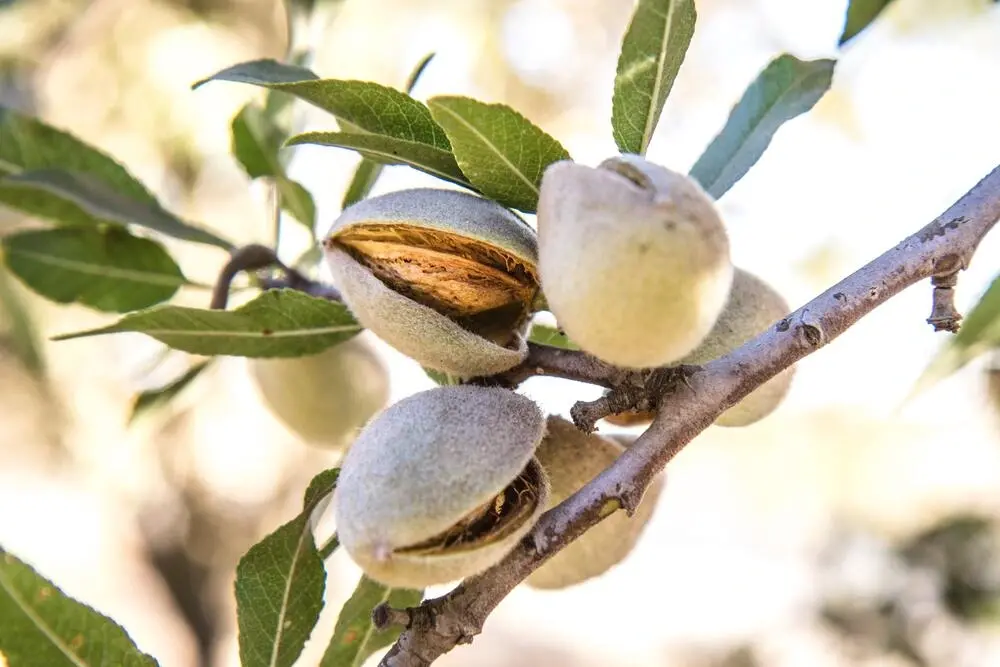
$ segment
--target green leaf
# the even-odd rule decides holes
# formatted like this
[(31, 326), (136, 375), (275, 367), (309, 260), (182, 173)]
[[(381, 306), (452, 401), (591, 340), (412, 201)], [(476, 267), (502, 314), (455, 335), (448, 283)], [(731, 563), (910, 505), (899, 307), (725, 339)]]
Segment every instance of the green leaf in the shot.
[[(112, 186), (87, 173), (46, 168), (35, 170), (29, 170), (3, 178), (0, 182), (0, 187), (11, 191), (19, 189), (35, 190), (73, 205), (91, 216), (94, 221), (117, 223), (123, 225), (134, 224), (181, 240), (211, 245), (228, 250), (234, 249), (232, 244), (210, 232), (182, 221), (153, 200), (138, 199), (121, 193)], [(77, 222), (71, 219), (63, 222)]]
[(700, 183), (711, 196), (718, 199), (746, 174), (766, 150), (775, 134), (784, 123), (810, 110), (830, 87), (836, 61), (828, 59), (802, 61), (788, 53), (773, 59), (749, 87), (731, 112), (725, 125), (691, 169), (690, 176)]
[(402, 631), (397, 627), (380, 631), (375, 628), (371, 618), (372, 609), (385, 602), (398, 609), (413, 607), (419, 604), (423, 597), (423, 592), (418, 590), (388, 588), (363, 575), (350, 599), (343, 606), (338, 617), (333, 637), (320, 662), (320, 667), (360, 667), (372, 654), (394, 642)]
[(423, 369), (426, 375), (439, 385), (445, 386), (452, 385), (457, 385), (461, 383), (459, 377), (447, 373), (424, 367)]
[(354, 150), (370, 160), (383, 164), (405, 164), (442, 179), (467, 187), (471, 187), (450, 150), (444, 150), (427, 144), (376, 134), (349, 132), (309, 132), (292, 137), (286, 145), (313, 144), (331, 146)]
[(432, 98), (428, 103), (434, 118), (446, 131), (461, 170), (476, 189), (503, 205), (531, 213), (536, 209), (541, 178), (546, 167), (556, 161), (570, 159), (568, 152), (561, 144), (509, 106), (498, 104), (488, 104), (467, 97), (443, 96)]
[(426, 106), (401, 91), (367, 81), (318, 79), (315, 74), (304, 68), (282, 64), (272, 60), (257, 60), (233, 66), (195, 84), (195, 88), (213, 80), (241, 82), (289, 93), (330, 113), (361, 131), (429, 145), (447, 151), (450, 147), (447, 136), (434, 120)]
[(58, 303), (76, 303), (106, 312), (125, 312), (148, 307), (169, 299), (187, 281), (178, 266), (160, 244), (152, 240), (135, 237), (120, 226), (87, 228), (80, 227), (25, 231), (6, 236), (1, 240), (6, 265), (24, 284), (42, 296)]
[(241, 667), (291, 667), (300, 654), (316, 623), (323, 606), (323, 596), (326, 574), (312, 534), (311, 517), (320, 502), (335, 490), (339, 470), (333, 469), (319, 474), (311, 482), (305, 494), (302, 513), (256, 544), (243, 556), (237, 567), (235, 588)]
[(127, 667), (149, 667), (157, 664), (153, 658), (139, 651), (124, 629), (107, 617), (69, 597), (30, 567), (0, 547), (0, 650), (10, 667), (102, 667), (108, 665)]
[[(37, 183), (32, 188), (30, 178), (25, 182), (10, 181), (9, 177), (28, 172), (57, 170), (86, 174), (89, 181), (96, 181), (118, 196), (111, 201), (123, 200), (130, 203), (128, 210), (157, 211), (153, 218), (163, 221), (163, 214), (170, 216), (159, 205), (155, 197), (133, 176), (110, 156), (69, 134), (0, 105), (0, 203), (34, 216), (65, 224), (96, 224), (103, 221), (103, 212), (87, 210), (86, 201), (80, 203), (77, 198), (53, 193), (51, 184), (45, 187)], [(175, 219), (160, 231), (189, 241), (209, 243), (231, 250), (232, 245), (210, 233)], [(144, 213), (135, 223), (143, 225), (148, 213)]]
[(311, 234), (315, 235), (316, 208), (313, 198), (308, 190), (300, 183), (286, 177), (279, 177), (276, 181), (280, 207), (308, 228)]
[(837, 44), (841, 46), (868, 27), (889, 4), (893, 0), (849, 0), (843, 32)]
[(917, 382), (911, 396), (956, 372), (978, 357), (1000, 346), (1000, 275), (998, 275), (984, 293), (977, 304), (965, 317), (957, 334), (950, 338), (931, 361)]
[[(382, 172), (384, 165), (371, 159), (363, 158), (359, 163), (345, 193), (342, 203), (342, 208), (346, 208), (368, 196)], [(424, 71), (436, 54), (432, 52), (426, 55), (415, 67), (408, 79), (405, 89), (408, 94), (412, 91)], [(455, 162), (452, 156), (450, 161)]]
[(43, 377), (46, 370), (44, 353), (33, 316), (24, 300), (6, 271), (0, 271), (0, 333), (0, 339), (6, 348), (12, 351), (27, 370), (37, 377)]
[(54, 341), (121, 332), (137, 332), (146, 334), (175, 349), (206, 356), (225, 355), (262, 358), (269, 357), (295, 357), (315, 354), (356, 335), (362, 329), (343, 304), (311, 296), (292, 289), (267, 290), (248, 303), (232, 311), (208, 310), (166, 305), (127, 315), (116, 323), (102, 328), (57, 336)]
[(370, 193), (382, 172), (384, 165), (367, 158), (362, 158), (358, 165), (352, 178), (346, 190), (341, 204), (342, 208), (346, 208), (366, 198)]
[(134, 398), (128, 420), (129, 426), (141, 416), (168, 403), (184, 390), (192, 382), (209, 366), (212, 360), (206, 360), (193, 365), (187, 371), (164, 386), (142, 392)]
[(529, 336), (530, 341), (536, 343), (569, 350), (579, 350), (580, 348), (574, 343), (562, 332), (557, 328), (540, 324), (536, 324), (532, 326)]
[(696, 13), (694, 0), (639, 0), (623, 40), (618, 62), (612, 101), (612, 127), (616, 144), (623, 153), (645, 154), (675, 79), (683, 62), (695, 29)]

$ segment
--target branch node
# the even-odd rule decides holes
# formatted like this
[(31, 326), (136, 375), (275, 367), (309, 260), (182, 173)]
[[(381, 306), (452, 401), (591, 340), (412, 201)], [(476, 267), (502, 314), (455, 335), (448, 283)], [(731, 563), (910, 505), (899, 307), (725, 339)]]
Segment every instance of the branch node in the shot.
[(946, 331), (954, 333), (958, 331), (962, 316), (957, 310), (954, 303), (954, 288), (957, 284), (958, 271), (946, 274), (932, 277), (931, 281), (934, 288), (932, 292), (932, 311), (930, 317), (925, 321), (933, 327), (934, 331)]
[(400, 626), (408, 629), (412, 623), (412, 617), (410, 609), (397, 609), (390, 606), (388, 602), (383, 602), (375, 607), (371, 613), (371, 619), (374, 626), (379, 630), (384, 630), (393, 626)]
[(797, 332), (808, 346), (814, 348), (822, 347), (826, 342), (826, 336), (819, 320), (811, 315), (808, 309), (804, 309), (800, 318)]

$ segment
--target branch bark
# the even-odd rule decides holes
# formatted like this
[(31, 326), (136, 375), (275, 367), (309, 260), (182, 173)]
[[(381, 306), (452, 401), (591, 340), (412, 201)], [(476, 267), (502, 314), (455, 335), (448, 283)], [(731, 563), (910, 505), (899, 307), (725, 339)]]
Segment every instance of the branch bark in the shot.
[[(466, 581), (444, 596), (428, 601), (404, 614), (381, 614), (382, 618), (406, 619), (406, 628), (380, 665), (384, 667), (425, 667), (458, 644), (469, 643), (481, 630), (490, 612), (522, 581), (551, 556), (601, 520), (610, 501), (631, 514), (651, 480), (686, 445), (731, 406), (776, 374), (826, 345), (871, 311), (905, 288), (927, 278), (935, 278), (939, 289), (951, 289), (951, 277), (967, 266), (981, 239), (1000, 218), (1000, 167), (995, 169), (933, 222), (780, 321), (764, 333), (729, 354), (681, 375), (669, 368), (637, 373), (614, 368), (580, 352), (531, 345), (528, 360), (512, 371), (476, 382), (515, 385), (533, 375), (542, 374), (589, 382), (630, 392), (635, 400), (655, 401), (659, 411), (651, 426), (612, 465), (574, 495), (543, 515), (533, 530), (500, 564)], [(937, 294), (932, 320), (943, 314), (953, 319), (958, 314), (946, 307), (949, 295)]]

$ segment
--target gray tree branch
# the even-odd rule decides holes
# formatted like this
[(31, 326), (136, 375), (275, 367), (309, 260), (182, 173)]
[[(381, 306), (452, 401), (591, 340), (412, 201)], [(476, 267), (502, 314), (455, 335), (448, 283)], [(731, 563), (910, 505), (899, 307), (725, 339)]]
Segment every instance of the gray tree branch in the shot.
[(659, 407), (654, 422), (612, 465), (574, 495), (543, 515), (533, 530), (502, 562), (446, 594), (400, 614), (382, 613), (375, 615), (385, 623), (401, 623), (407, 627), (381, 663), (383, 667), (425, 667), (458, 644), (468, 643), (479, 633), (492, 610), (528, 575), (558, 551), (608, 515), (608, 506), (634, 511), (651, 479), (686, 445), (722, 413), (771, 377), (827, 344), (888, 299), (921, 280), (935, 278), (936, 290), (948, 290), (947, 294), (935, 294), (933, 319), (958, 316), (950, 304), (951, 277), (967, 266), (980, 241), (1000, 217), (1000, 166), (995, 169), (938, 218), (887, 252), (775, 324), (769, 330), (725, 356), (681, 373), (667, 368), (638, 373), (619, 370), (581, 353), (532, 345), (526, 362), (510, 372), (476, 381), (515, 385), (532, 375), (541, 374), (600, 384), (613, 389), (608, 396), (573, 416), (584, 426), (609, 407), (615, 391), (633, 401), (653, 402)]

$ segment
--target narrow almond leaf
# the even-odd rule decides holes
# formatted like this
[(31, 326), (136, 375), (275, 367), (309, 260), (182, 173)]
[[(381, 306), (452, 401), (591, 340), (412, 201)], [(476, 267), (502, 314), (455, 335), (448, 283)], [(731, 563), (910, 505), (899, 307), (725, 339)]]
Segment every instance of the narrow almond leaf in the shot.
[[(363, 158), (358, 165), (345, 193), (342, 203), (342, 208), (346, 208), (357, 202), (366, 198), (370, 193), (382, 172), (384, 165), (371, 159)], [(406, 93), (410, 94), (426, 68), (436, 54), (432, 52), (428, 54), (416, 65), (408, 78), (405, 89)]]
[(546, 167), (553, 162), (570, 159), (569, 153), (558, 141), (533, 124), (517, 111), (506, 105), (485, 103), (466, 97), (442, 96), (430, 99), (428, 103), (434, 118), (446, 131), (459, 166), (472, 185), (485, 195), (504, 205), (530, 213), (536, 209), (541, 178)]
[(333, 469), (319, 474), (311, 482), (305, 494), (302, 513), (256, 544), (243, 557), (237, 566), (235, 589), (239, 635), (239, 650), (242, 667), (291, 667), (300, 654), (318, 619), (323, 606), (323, 596), (326, 574), (312, 534), (311, 519), (314, 510), (335, 488), (339, 470)]
[(111, 665), (125, 667), (151, 667), (157, 664), (153, 658), (139, 650), (122, 627), (89, 607), (67, 596), (58, 587), (0, 546), (0, 652), (10, 667), (102, 667)]
[(27, 304), (6, 271), (0, 270), (0, 333), (0, 338), (7, 349), (12, 351), (27, 370), (38, 378), (44, 378), (46, 367), (44, 351), (34, 318)]
[(122, 313), (155, 305), (171, 298), (181, 286), (188, 282), (177, 265), (163, 247), (155, 241), (134, 236), (121, 227), (80, 227), (25, 231), (12, 234), (1, 239), (5, 264), (24, 284), (42, 296), (58, 303), (76, 303), (102, 311)]
[(127, 315), (116, 323), (102, 328), (58, 336), (52, 340), (63, 340), (121, 332), (144, 333), (175, 349), (206, 356), (223, 355), (264, 358), (269, 357), (294, 357), (315, 354), (357, 334), (362, 329), (343, 304), (325, 299), (313, 297), (296, 290), (276, 289), (267, 291), (233, 311), (208, 310), (166, 305)]
[[(227, 249), (233, 248), (231, 244), (209, 232), (182, 221), (163, 209), (152, 194), (133, 176), (111, 157), (71, 135), (0, 105), (0, 203), (28, 214), (58, 223), (92, 225), (108, 221), (123, 222), (122, 217), (135, 216), (125, 222), (143, 225), (183, 240), (215, 245)], [(84, 175), (87, 184), (100, 183), (99, 187), (81, 185), (74, 180), (67, 184), (63, 181), (48, 182), (48, 178), (38, 176), (51, 170)]]
[(457, 385), (461, 383), (460, 378), (456, 376), (447, 373), (424, 367), (423, 369), (426, 375), (439, 385), (447, 386), (448, 385)]
[(569, 350), (579, 350), (580, 348), (568, 338), (565, 334), (555, 327), (540, 324), (536, 324), (532, 326), (529, 336), (530, 341), (536, 343)]
[(142, 392), (134, 398), (127, 423), (131, 425), (140, 417), (169, 403), (197, 378), (210, 364), (212, 360), (207, 360), (192, 365), (187, 371), (164, 386)]
[(867, 28), (889, 4), (893, 0), (849, 0), (849, 4), (847, 9), (844, 28), (838, 42), (841, 46)]
[(749, 87), (731, 112), (725, 125), (691, 169), (690, 176), (700, 183), (711, 196), (718, 199), (746, 174), (759, 159), (769, 145), (773, 137), (784, 123), (810, 110), (830, 87), (836, 61), (828, 59), (803, 61), (789, 54), (784, 54), (772, 60)]
[(1000, 347), (1000, 275), (998, 275), (963, 320), (958, 333), (948, 339), (931, 361), (915, 384), (911, 397), (953, 374), (981, 355)]
[(349, 132), (309, 132), (292, 137), (286, 145), (315, 144), (344, 148), (356, 151), (368, 159), (383, 164), (405, 164), (442, 179), (467, 187), (472, 187), (463, 173), (450, 150), (444, 150), (430, 145), (377, 134)]
[(277, 186), (280, 208), (304, 225), (314, 235), (316, 210), (312, 196), (304, 186), (288, 177), (280, 153), (288, 135), (264, 109), (258, 105), (251, 103), (244, 106), (231, 122), (231, 152), (251, 179), (271, 177)]
[(423, 598), (423, 592), (419, 590), (389, 588), (363, 575), (351, 597), (344, 605), (339, 614), (333, 637), (320, 662), (320, 667), (361, 667), (367, 658), (377, 651), (393, 643), (401, 633), (401, 628), (396, 627), (378, 631), (372, 622), (371, 613), (377, 605), (388, 602), (392, 607), (399, 609), (417, 606)]
[(639, 0), (623, 40), (618, 62), (612, 102), (612, 126), (615, 140), (622, 153), (645, 154), (675, 79), (683, 62), (695, 29), (696, 13), (694, 0)]
[(305, 68), (282, 64), (272, 60), (257, 60), (233, 66), (195, 84), (195, 88), (213, 80), (224, 80), (251, 84), (291, 94), (328, 112), (361, 131), (429, 145), (445, 150), (450, 148), (447, 137), (431, 116), (426, 106), (401, 91), (367, 81), (321, 79)]

